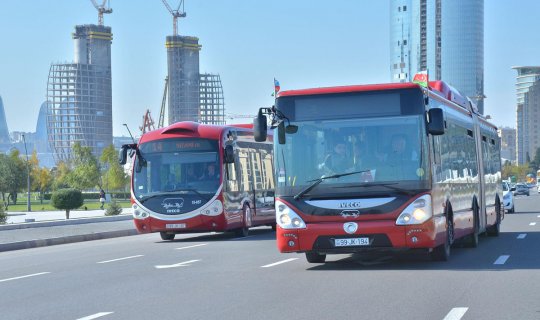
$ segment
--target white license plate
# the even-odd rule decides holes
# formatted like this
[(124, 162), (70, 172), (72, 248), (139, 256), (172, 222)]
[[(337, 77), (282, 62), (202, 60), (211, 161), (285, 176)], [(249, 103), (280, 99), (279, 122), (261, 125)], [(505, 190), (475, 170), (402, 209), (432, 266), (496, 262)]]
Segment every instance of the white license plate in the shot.
[(186, 224), (184, 223), (180, 223), (182, 224), (166, 224), (166, 228), (169, 229), (175, 229), (182, 228), (186, 228)]
[(335, 239), (335, 247), (355, 246), (368, 246), (369, 244), (369, 238), (365, 237), (363, 238), (353, 238), (339, 239)]

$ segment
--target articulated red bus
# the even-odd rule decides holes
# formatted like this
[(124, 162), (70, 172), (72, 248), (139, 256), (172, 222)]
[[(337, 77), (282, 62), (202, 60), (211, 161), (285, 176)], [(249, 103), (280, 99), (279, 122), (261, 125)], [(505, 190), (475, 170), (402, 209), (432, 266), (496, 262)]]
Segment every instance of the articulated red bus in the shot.
[(474, 104), (441, 81), (435, 81), (427, 88), (411, 83), (350, 86), (287, 91), (279, 93), (275, 107), (262, 109), (254, 122), (256, 140), (265, 140), (266, 118), (265, 113), (272, 115), (278, 138), (274, 142), (276, 186), (277, 245), (280, 252), (305, 252), (308, 262), (324, 262), (327, 254), (359, 252), (373, 250), (397, 251), (419, 249), (429, 252), (434, 260), (445, 260), (449, 258), (451, 245), (458, 239), (472, 246), (477, 246), (479, 233), (497, 236), (503, 218), (501, 176), (500, 143), (495, 126), (489, 123), (478, 112)]
[(137, 230), (142, 233), (159, 232), (163, 240), (173, 240), (177, 233), (216, 231), (234, 231), (240, 236), (246, 236), (250, 227), (264, 225), (275, 226), (272, 143), (254, 142), (252, 125), (229, 125), (221, 126), (200, 124), (193, 122), (181, 122), (143, 134), (138, 144), (124, 145), (120, 153), (120, 163), (126, 163), (128, 150), (134, 155), (131, 186), (131, 195), (134, 219)]

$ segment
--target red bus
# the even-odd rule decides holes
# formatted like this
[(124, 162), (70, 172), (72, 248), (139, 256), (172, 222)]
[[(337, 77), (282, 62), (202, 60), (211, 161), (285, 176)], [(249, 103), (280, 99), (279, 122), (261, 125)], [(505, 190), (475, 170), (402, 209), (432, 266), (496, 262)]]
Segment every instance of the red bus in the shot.
[(280, 92), (273, 108), (262, 108), (254, 121), (256, 141), (265, 140), (266, 114), (271, 114), (278, 138), (274, 142), (276, 186), (277, 245), (280, 252), (303, 252), (310, 263), (324, 263), (327, 254), (350, 253), (374, 250), (397, 251), (417, 249), (429, 252), (434, 261), (449, 259), (451, 245), (458, 240), (473, 247), (477, 246), (479, 233), (497, 236), (503, 215), (502, 202), (500, 143), (495, 126), (489, 123), (480, 115), (472, 102), (441, 81), (434, 81), (427, 89), (413, 83), (402, 83), (333, 87)]
[(130, 155), (134, 157), (132, 165), (131, 196), (135, 226), (140, 233), (160, 232), (162, 240), (174, 240), (175, 234), (182, 233), (217, 231), (235, 231), (238, 236), (247, 236), (249, 228), (262, 225), (275, 226), (272, 142), (254, 142), (252, 125), (229, 125), (221, 126), (200, 124), (193, 122), (180, 122), (143, 134), (138, 144), (124, 145), (120, 153), (120, 163), (126, 163), (129, 149)]

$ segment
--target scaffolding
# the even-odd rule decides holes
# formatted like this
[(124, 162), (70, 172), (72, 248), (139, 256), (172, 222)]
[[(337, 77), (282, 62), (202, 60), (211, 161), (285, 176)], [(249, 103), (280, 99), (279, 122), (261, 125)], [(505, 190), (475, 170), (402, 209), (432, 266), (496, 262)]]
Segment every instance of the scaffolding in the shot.
[(205, 124), (221, 125), (225, 124), (225, 114), (223, 90), (221, 80), (219, 74), (200, 74), (200, 80), (199, 84), (200, 94), (200, 115), (199, 122)]

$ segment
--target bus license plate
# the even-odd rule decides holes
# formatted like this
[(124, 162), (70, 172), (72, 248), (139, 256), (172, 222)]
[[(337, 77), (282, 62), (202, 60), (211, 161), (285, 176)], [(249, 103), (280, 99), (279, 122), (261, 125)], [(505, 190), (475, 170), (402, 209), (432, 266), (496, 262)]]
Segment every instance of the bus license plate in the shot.
[(368, 246), (369, 244), (369, 238), (365, 237), (366, 238), (353, 238), (339, 239), (335, 239), (335, 247), (355, 246)]
[(180, 223), (182, 224), (166, 224), (166, 228), (169, 229), (173, 229), (186, 228), (186, 224), (184, 223)]

